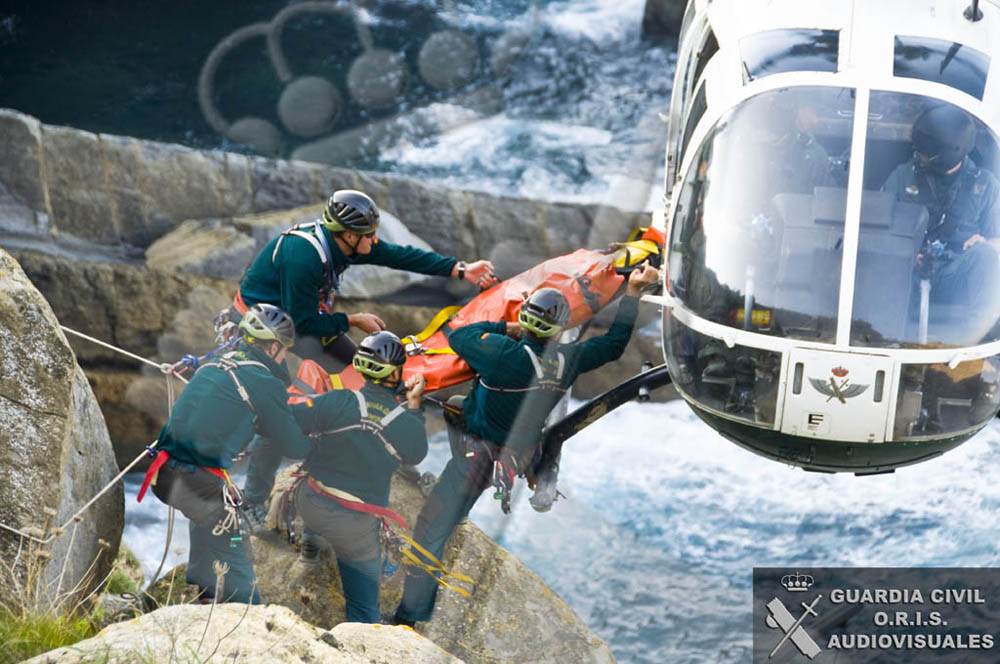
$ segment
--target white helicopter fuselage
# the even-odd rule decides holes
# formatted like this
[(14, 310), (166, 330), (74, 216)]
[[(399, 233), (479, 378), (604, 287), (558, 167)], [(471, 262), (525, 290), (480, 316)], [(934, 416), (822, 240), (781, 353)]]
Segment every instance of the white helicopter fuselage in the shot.
[[(993, 56), (1000, 55), (1000, 8), (995, 3), (936, 0), (691, 0), (683, 20), (669, 119), (664, 213), (666, 270), (663, 304), (663, 350), (670, 374), (681, 395), (706, 422), (739, 444), (765, 456), (816, 471), (878, 473), (936, 456), (970, 438), (997, 414), (1000, 401), (1000, 215), (996, 174), (1000, 168), (1000, 73)], [(950, 159), (958, 166), (950, 171), (939, 166)]]

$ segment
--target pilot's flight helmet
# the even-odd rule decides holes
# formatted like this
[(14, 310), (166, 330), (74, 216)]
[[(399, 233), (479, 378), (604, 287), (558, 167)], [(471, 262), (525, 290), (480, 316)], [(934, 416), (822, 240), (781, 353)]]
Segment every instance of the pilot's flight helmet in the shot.
[(278, 341), (282, 346), (289, 347), (294, 344), (295, 332), (294, 323), (292, 319), (284, 310), (271, 304), (259, 303), (250, 307), (240, 322), (239, 328), (244, 339), (250, 343), (262, 341)]
[(380, 215), (379, 210), (374, 201), (367, 195), (360, 191), (346, 189), (336, 191), (329, 199), (323, 213), (323, 225), (331, 232), (351, 231), (361, 235), (368, 235), (376, 232), (380, 222)]
[(955, 106), (945, 105), (928, 109), (917, 118), (912, 127), (912, 143), (918, 165), (936, 173), (944, 173), (955, 167), (975, 146), (977, 132), (975, 124), (969, 114)]
[(385, 378), (392, 374), (394, 370), (404, 365), (406, 358), (406, 354), (400, 339), (390, 331), (381, 331), (368, 336), (360, 343), (353, 359), (353, 366), (356, 371), (377, 380)]
[(519, 313), (518, 323), (522, 328), (541, 338), (549, 338), (557, 335), (570, 320), (570, 308), (567, 300), (557, 289), (546, 287), (534, 291), (523, 304)]

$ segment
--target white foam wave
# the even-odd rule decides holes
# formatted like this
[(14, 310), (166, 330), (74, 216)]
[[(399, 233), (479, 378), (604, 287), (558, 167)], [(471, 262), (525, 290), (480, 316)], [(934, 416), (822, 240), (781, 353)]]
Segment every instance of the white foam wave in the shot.
[(646, 0), (573, 0), (562, 2), (554, 2), (547, 5), (543, 13), (543, 20), (553, 31), (574, 38), (585, 38), (597, 43), (604, 43), (621, 40), (627, 35), (638, 36)]

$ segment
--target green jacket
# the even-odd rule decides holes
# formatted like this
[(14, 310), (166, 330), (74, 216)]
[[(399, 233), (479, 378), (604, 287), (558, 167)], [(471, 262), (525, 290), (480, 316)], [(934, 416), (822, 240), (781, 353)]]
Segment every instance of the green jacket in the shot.
[[(479, 379), (463, 403), (466, 431), (498, 445), (504, 445), (517, 453), (535, 447), (550, 411), (580, 374), (597, 368), (620, 357), (629, 341), (638, 311), (638, 298), (625, 296), (621, 300), (615, 320), (606, 334), (575, 344), (544, 343), (526, 334), (520, 341), (506, 337), (505, 321), (475, 323), (454, 330), (449, 337), (449, 345), (479, 375)], [(547, 387), (539, 389), (535, 366), (526, 348), (530, 348), (539, 360)]]
[(428, 450), (423, 413), (405, 408), (383, 427), (382, 436), (394, 448), (400, 459), (395, 458), (373, 432), (356, 429), (328, 434), (346, 427), (356, 427), (362, 420), (357, 393), (364, 397), (367, 409), (367, 421), (378, 425), (397, 408), (396, 392), (378, 384), (368, 382), (359, 390), (334, 390), (313, 398), (311, 406), (307, 403), (293, 405), (292, 410), (300, 426), (311, 434), (319, 434), (305, 463), (305, 470), (325, 485), (349, 492), (370, 504), (388, 506), (391, 475), (402, 463), (415, 465), (423, 459)]
[[(319, 301), (337, 289), (339, 277), (351, 264), (373, 264), (430, 275), (449, 276), (458, 259), (410, 246), (398, 245), (380, 241), (374, 244), (370, 253), (366, 255), (345, 256), (334, 241), (333, 234), (321, 227), (330, 251), (332, 274), (326, 272), (318, 251), (307, 239), (293, 235), (279, 236), (267, 244), (254, 260), (240, 284), (240, 293), (248, 306), (262, 302), (279, 306), (293, 318), (297, 335), (325, 338), (335, 338), (349, 329), (347, 316), (342, 313), (323, 313), (318, 310)], [(275, 248), (280, 238), (282, 243), (275, 255)]]
[[(225, 354), (222, 358), (236, 362), (252, 361), (263, 365), (235, 366), (233, 372), (248, 394), (253, 411), (241, 397), (232, 376), (213, 362), (201, 367), (183, 391), (174, 406), (170, 417), (160, 433), (158, 449), (165, 450), (177, 461), (214, 468), (229, 468), (232, 464), (232, 458), (243, 450), (256, 432), (281, 446), (286, 457), (302, 457), (309, 451), (310, 443), (297, 424), (289, 409), (286, 390), (287, 372), (263, 352), (242, 343), (236, 349)], [(258, 421), (254, 426), (254, 410)]]

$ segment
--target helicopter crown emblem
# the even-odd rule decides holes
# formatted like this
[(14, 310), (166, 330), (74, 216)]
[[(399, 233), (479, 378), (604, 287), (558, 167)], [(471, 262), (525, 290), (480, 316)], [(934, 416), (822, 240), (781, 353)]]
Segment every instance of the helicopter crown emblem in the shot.
[(841, 366), (837, 366), (831, 370), (832, 374), (838, 378), (842, 378), (848, 374), (849, 370)]

